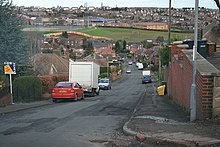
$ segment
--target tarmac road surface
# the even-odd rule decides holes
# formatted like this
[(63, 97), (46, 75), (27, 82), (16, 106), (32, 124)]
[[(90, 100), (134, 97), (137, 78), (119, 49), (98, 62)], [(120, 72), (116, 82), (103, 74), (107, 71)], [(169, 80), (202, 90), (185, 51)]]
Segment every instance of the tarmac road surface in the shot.
[(132, 74), (128, 75), (113, 83), (111, 90), (101, 91), (99, 96), (91, 97), (86, 97), (85, 100), (76, 102), (65, 102), (53, 103), (49, 105), (6, 114), (0, 116), (0, 146), (9, 147), (39, 146), (54, 147), (67, 146), (76, 147), (97, 147), (106, 146), (114, 140), (115, 136), (119, 135), (122, 131), (122, 127), (127, 120), (128, 120), (140, 98), (145, 94), (145, 85), (141, 83), (141, 71), (138, 71), (134, 65), (131, 66)]

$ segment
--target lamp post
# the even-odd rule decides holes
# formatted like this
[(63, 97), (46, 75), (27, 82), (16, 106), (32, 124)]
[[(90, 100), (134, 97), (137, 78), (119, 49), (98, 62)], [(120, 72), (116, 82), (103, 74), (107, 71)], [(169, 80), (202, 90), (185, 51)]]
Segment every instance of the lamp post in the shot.
[(197, 48), (198, 44), (197, 46), (198, 40), (197, 42), (198, 38), (198, 12), (199, 0), (195, 0), (195, 19), (194, 34), (194, 38), (193, 55), (193, 78), (191, 87), (191, 91), (190, 106), (190, 121), (192, 121), (196, 120), (196, 92), (197, 94), (196, 89), (196, 79), (197, 63)]

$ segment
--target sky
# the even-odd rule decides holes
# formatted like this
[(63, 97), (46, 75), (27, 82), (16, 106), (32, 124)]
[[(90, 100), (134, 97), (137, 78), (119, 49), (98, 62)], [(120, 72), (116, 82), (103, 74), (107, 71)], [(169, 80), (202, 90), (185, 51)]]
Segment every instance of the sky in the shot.
[[(87, 6), (90, 6), (101, 7), (101, 3), (103, 3), (103, 6), (118, 7), (168, 7), (169, 5), (169, 0), (107, 0), (109, 1), (105, 0), (12, 0), (13, 4), (17, 6), (34, 6), (47, 7), (47, 8), (59, 6), (66, 7), (78, 7), (82, 5), (84, 6), (87, 2)], [(176, 8), (191, 7), (195, 7), (195, 0), (171, 0), (171, 3), (172, 7)], [(199, 7), (203, 7), (208, 8), (217, 9), (216, 5), (214, 1), (215, 0), (199, 0)]]

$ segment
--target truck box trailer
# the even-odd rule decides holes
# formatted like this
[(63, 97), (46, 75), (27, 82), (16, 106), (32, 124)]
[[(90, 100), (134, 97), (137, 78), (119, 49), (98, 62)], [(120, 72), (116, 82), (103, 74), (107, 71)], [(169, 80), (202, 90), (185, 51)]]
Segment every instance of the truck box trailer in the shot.
[(77, 82), (83, 87), (84, 91), (85, 94), (89, 94), (90, 96), (94, 96), (94, 94), (99, 94), (99, 90), (98, 79), (100, 72), (100, 66), (94, 62), (75, 62), (71, 60), (69, 62), (69, 81), (72, 82), (76, 81)]
[(149, 70), (143, 70), (142, 73), (143, 77), (145, 75), (151, 75), (151, 71)]

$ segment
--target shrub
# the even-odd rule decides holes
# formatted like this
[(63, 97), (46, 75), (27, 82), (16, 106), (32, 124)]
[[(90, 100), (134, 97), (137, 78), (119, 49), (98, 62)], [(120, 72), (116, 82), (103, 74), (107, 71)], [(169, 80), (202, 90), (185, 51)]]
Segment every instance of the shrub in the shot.
[(41, 80), (43, 89), (43, 93), (51, 93), (52, 86), (53, 87), (54, 87), (56, 83), (63, 81), (68, 81), (69, 79), (68, 80), (68, 75), (64, 74), (54, 74), (50, 75), (39, 76), (37, 77)]
[(102, 78), (108, 77), (107, 73), (101, 73), (99, 77)]
[(41, 82), (37, 77), (29, 76), (23, 76), (16, 78), (13, 82), (13, 97), (15, 102), (21, 102), (25, 101), (25, 102), (29, 101), (33, 101), (41, 99), (42, 91), (42, 86)]
[(44, 75), (46, 76), (39, 76), (37, 77), (41, 80), (42, 84), (42, 92), (45, 93), (50, 93), (52, 88), (56, 83), (57, 79), (56, 81), (56, 78), (49, 75)]

